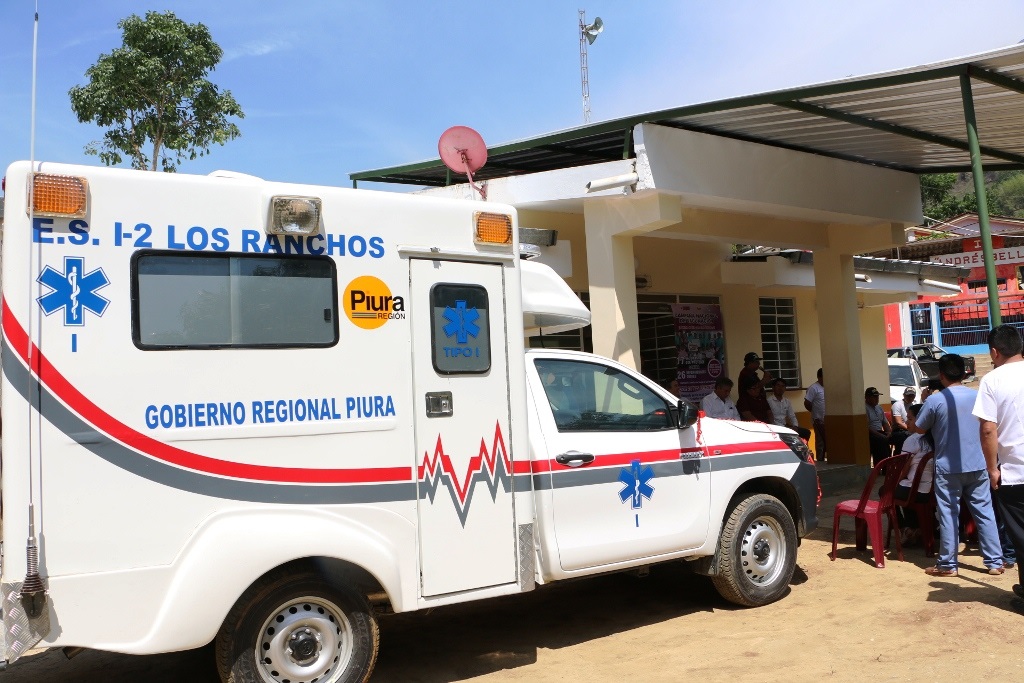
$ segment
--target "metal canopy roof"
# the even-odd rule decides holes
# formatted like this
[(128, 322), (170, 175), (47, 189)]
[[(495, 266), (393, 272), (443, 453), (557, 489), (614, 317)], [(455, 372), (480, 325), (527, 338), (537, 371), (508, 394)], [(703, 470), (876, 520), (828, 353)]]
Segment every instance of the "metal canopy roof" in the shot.
[[(961, 80), (970, 79), (984, 166), (990, 170), (1024, 168), (1024, 44), (993, 52), (905, 70), (687, 106), (596, 123), (488, 148), (488, 164), (473, 176), (481, 180), (552, 170), (633, 157), (632, 130), (639, 123), (654, 123), (916, 173), (962, 172), (971, 170)], [(463, 175), (449, 173), (439, 158), (423, 162), (349, 174), (352, 181), (371, 181), (437, 186), (463, 182)]]

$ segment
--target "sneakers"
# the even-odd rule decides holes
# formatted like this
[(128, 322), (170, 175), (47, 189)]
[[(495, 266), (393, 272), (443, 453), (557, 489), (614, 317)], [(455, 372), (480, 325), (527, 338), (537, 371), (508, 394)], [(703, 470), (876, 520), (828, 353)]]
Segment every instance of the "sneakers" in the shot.
[(926, 575), (941, 577), (957, 577), (958, 573), (956, 569), (946, 569), (936, 566), (925, 568)]

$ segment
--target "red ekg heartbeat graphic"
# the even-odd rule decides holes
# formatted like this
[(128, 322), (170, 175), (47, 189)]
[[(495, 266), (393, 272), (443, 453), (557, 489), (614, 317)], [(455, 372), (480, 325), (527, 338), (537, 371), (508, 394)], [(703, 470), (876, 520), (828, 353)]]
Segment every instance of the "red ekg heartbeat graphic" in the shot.
[(451, 483), (460, 502), (465, 504), (474, 474), (486, 471), (492, 482), (497, 474), (497, 465), (499, 453), (506, 473), (511, 474), (513, 469), (507, 450), (499, 422), (496, 423), (492, 447), (488, 449), (485, 439), (481, 438), (479, 452), (469, 461), (465, 476), (461, 481), (454, 469), (449, 455), (444, 452), (442, 438), (439, 434), (433, 455), (425, 452), (423, 461), (418, 470), (418, 479), (433, 478), (439, 472), (445, 475)]

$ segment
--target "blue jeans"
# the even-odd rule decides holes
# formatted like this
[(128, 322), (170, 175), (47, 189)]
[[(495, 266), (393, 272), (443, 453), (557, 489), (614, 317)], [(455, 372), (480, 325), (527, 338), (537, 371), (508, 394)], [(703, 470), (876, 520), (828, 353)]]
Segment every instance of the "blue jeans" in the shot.
[(997, 568), (1003, 565), (1002, 550), (993, 508), (988, 473), (984, 470), (971, 472), (945, 474), (935, 473), (934, 478), (937, 511), (940, 527), (937, 566), (945, 570), (956, 570), (959, 541), (959, 517), (961, 500), (966, 503), (977, 525), (980, 548), (986, 568)]

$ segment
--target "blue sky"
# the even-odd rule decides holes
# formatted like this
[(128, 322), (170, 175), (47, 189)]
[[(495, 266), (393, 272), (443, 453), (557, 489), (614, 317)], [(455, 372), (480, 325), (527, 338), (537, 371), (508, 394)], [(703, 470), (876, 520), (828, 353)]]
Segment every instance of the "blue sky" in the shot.
[[(78, 122), (69, 105), (67, 89), (85, 82), (84, 72), (102, 54), (120, 45), (119, 18), (151, 10), (172, 10), (185, 21), (205, 23), (226, 54), (211, 80), (232, 92), (246, 113), (240, 138), (179, 169), (202, 174), (222, 167), (275, 180), (348, 186), (351, 172), (435, 158), (438, 135), (453, 124), (473, 126), (493, 145), (582, 124), (577, 9), (586, 8), (588, 20), (601, 15), (607, 28), (588, 52), (592, 121), (694, 103), (919, 65), (1008, 46), (1024, 40), (1024, 0), (864, 0), (837, 2), (824, 0), (614, 1), (525, 0), (475, 3), (441, 0), (298, 0), (276, 3), (235, 0), (164, 0), (158, 3), (124, 0), (40, 0), (36, 159), (97, 165), (82, 147), (102, 137), (99, 128)], [(33, 0), (0, 0), (0, 173), (11, 161), (29, 158)]]

